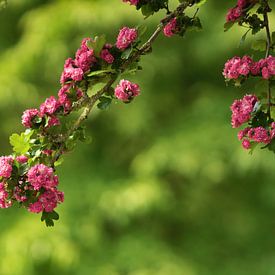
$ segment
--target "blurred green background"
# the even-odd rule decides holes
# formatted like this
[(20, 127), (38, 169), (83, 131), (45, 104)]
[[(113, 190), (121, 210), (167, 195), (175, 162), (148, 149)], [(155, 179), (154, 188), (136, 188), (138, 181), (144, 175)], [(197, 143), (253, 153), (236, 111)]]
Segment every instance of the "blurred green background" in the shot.
[[(87, 129), (93, 140), (91, 144), (80, 144), (74, 152), (66, 156), (66, 161), (59, 169), (60, 189), (65, 191), (65, 203), (57, 208), (61, 218), (54, 228), (47, 228), (40, 221), (40, 215), (29, 214), (26, 210), (13, 208), (0, 211), (0, 275), (56, 275), (224, 275), (275, 275), (275, 184), (274, 155), (270, 152), (257, 150), (252, 157), (242, 149), (236, 137), (237, 131), (231, 129), (229, 107), (234, 98), (242, 97), (245, 92), (254, 92), (250, 86), (247, 91), (225, 86), (221, 71), (226, 60), (237, 54), (245, 54), (250, 40), (238, 49), (239, 39), (245, 30), (235, 28), (227, 33), (222, 32), (226, 10), (237, 1), (211, 1), (201, 9), (200, 15), (205, 29), (201, 33), (191, 32), (184, 38), (174, 37), (169, 39), (161, 36), (155, 44), (153, 54), (144, 58), (142, 62), (144, 70), (130, 79), (139, 83), (142, 88), (142, 95), (131, 104), (114, 104), (109, 111), (94, 110), (87, 124)], [(19, 121), (23, 110), (37, 106), (48, 96), (57, 92), (59, 88), (59, 78), (65, 58), (73, 55), (83, 37), (106, 33), (111, 41), (115, 41), (119, 28), (125, 25), (134, 26), (143, 21), (142, 15), (120, 0), (97, 1), (89, 0), (10, 0), (7, 9), (0, 12), (0, 81), (1, 155), (9, 154), (11, 149), (8, 143), (9, 134), (24, 130)], [(148, 20), (151, 31), (164, 14), (160, 14)]]

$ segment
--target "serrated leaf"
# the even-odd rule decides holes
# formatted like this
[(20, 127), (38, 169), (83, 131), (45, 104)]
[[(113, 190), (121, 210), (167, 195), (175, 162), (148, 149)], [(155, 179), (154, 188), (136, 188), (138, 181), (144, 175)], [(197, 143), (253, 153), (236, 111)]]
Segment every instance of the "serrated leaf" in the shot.
[(13, 151), (17, 154), (19, 155), (23, 155), (27, 153), (30, 148), (30, 138), (33, 133), (33, 131), (25, 131), (27, 132), (21, 133), (21, 135), (16, 134), (12, 134), (10, 137), (10, 143), (13, 147)]

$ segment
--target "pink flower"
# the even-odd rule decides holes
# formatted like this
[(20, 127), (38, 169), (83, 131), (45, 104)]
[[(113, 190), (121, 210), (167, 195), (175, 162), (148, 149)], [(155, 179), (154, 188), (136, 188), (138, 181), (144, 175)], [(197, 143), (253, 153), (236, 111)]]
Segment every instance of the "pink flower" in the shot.
[(241, 140), (246, 136), (250, 128), (245, 128), (244, 130), (240, 130), (238, 134), (238, 139)]
[(264, 128), (261, 125), (260, 127), (252, 128), (248, 131), (248, 137), (254, 141), (258, 143), (263, 143), (267, 144), (270, 143), (271, 139), (270, 134), (269, 136), (269, 131)]
[(39, 111), (36, 109), (28, 109), (23, 112), (22, 119), (22, 123), (25, 127), (30, 128), (33, 126), (33, 121), (32, 123), (33, 118), (34, 118), (39, 115)]
[(127, 27), (123, 27), (120, 31), (118, 36), (117, 39), (116, 45), (118, 49), (123, 50), (129, 47), (137, 38), (138, 34), (137, 30), (133, 28), (131, 29)]
[(60, 125), (60, 121), (57, 117), (53, 116), (52, 115), (49, 119), (47, 127), (51, 127)]
[(177, 21), (176, 17), (175, 17), (171, 19), (166, 25), (163, 30), (165, 36), (170, 37), (174, 35), (177, 29)]
[(0, 157), (0, 177), (9, 178), (11, 176), (12, 170), (13, 158), (9, 156), (4, 156)]
[(251, 57), (247, 56), (245, 56), (241, 58), (239, 57), (234, 57), (226, 62), (223, 72), (224, 77), (228, 79), (237, 79), (241, 76), (248, 76), (250, 72), (251, 67), (254, 65), (252, 60)]
[(236, 128), (240, 126), (244, 123), (250, 120), (251, 116), (251, 114), (253, 111), (254, 107), (258, 100), (258, 98), (256, 96), (252, 95), (245, 95), (243, 99), (239, 100), (235, 100), (231, 106), (232, 116), (231, 123), (233, 128)]
[(68, 81), (74, 80), (75, 81), (80, 81), (83, 79), (84, 73), (82, 69), (75, 66), (76, 65), (73, 59), (72, 58), (68, 58), (65, 62), (63, 73), (62, 73), (60, 81), (63, 85), (64, 84)]
[(0, 184), (0, 208), (7, 208), (11, 206), (12, 204), (12, 202), (8, 199), (9, 195), (5, 188), (5, 185), (2, 181)]
[(267, 67), (264, 67), (262, 70), (262, 77), (265, 79), (269, 79), (270, 77), (269, 71)]
[(54, 114), (60, 106), (60, 102), (53, 96), (51, 96), (45, 100), (45, 102), (40, 105), (40, 112), (41, 116), (44, 116), (45, 114), (50, 115)]
[(137, 5), (139, 1), (140, 0), (123, 0), (123, 2), (128, 2), (132, 5), (138, 6)]
[(122, 79), (115, 89), (115, 95), (118, 99), (123, 101), (126, 102), (130, 101), (132, 98), (138, 96), (140, 93), (140, 89), (138, 84), (132, 83), (130, 81)]
[(244, 139), (242, 143), (243, 148), (247, 150), (250, 149), (251, 145), (249, 140), (248, 139)]
[(52, 188), (58, 185), (58, 177), (54, 175), (53, 169), (43, 164), (38, 164), (32, 167), (31, 167), (27, 174), (28, 178), (28, 182), (33, 186), (34, 190), (38, 190), (42, 187), (46, 188), (47, 189)]
[(47, 190), (42, 194), (38, 197), (38, 201), (34, 203), (29, 205), (29, 208), (28, 208), (30, 212), (38, 213), (43, 211), (47, 212), (51, 212), (56, 208), (58, 203), (60, 203), (64, 201), (64, 193), (59, 191), (55, 189), (50, 189), (52, 190)]
[(238, 6), (230, 9), (229, 10), (226, 16), (226, 21), (229, 22), (234, 22), (238, 20), (242, 15), (242, 8), (241, 8)]
[(94, 64), (92, 63), (96, 63), (96, 56), (95, 58), (93, 49), (89, 49), (88, 45), (87, 47), (87, 42), (93, 40), (90, 38), (84, 38), (82, 41), (81, 46), (77, 51), (75, 57), (75, 65), (81, 69), (82, 69), (83, 72), (86, 72), (90, 70), (90, 67)]
[(40, 201), (36, 201), (38, 202), (31, 203), (28, 208), (29, 211), (33, 213), (39, 213), (43, 211), (43, 206), (41, 202)]
[(112, 64), (114, 62), (114, 58), (111, 54), (108, 49), (103, 49), (100, 54), (100, 57), (104, 60), (109, 64)]
[(27, 162), (28, 161), (28, 157), (27, 157), (23, 155), (19, 156), (17, 156), (16, 159), (16, 161), (22, 164)]

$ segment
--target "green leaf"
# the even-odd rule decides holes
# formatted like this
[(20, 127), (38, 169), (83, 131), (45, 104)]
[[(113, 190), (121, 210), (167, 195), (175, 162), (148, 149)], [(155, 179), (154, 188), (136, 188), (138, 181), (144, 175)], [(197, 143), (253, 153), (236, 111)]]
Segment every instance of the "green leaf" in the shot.
[(142, 24), (137, 27), (138, 33), (138, 37), (140, 38), (145, 34), (147, 30), (147, 26), (144, 24)]
[(230, 29), (232, 28), (235, 23), (236, 22), (226, 22), (224, 25), (224, 32), (226, 32)]
[(115, 73), (115, 70), (111, 69), (106, 69), (108, 70), (102, 70), (94, 71), (88, 74), (88, 76), (91, 76), (89, 77), (93, 76), (97, 76), (103, 74), (111, 73)]
[(201, 7), (203, 5), (208, 1), (206, 0), (201, 0), (196, 3), (197, 7)]
[(251, 46), (252, 49), (256, 51), (265, 51), (266, 49), (266, 41), (263, 39), (259, 39), (261, 40), (257, 40), (253, 41), (253, 42)]
[(94, 54), (96, 57), (100, 57), (100, 53), (106, 42), (106, 38), (105, 35), (100, 35), (102, 36), (96, 36), (94, 40), (92, 41), (88, 41), (87, 43), (88, 47), (92, 48), (94, 50)]
[(112, 99), (111, 98), (102, 96), (102, 97), (99, 98), (100, 102), (100, 103), (97, 104), (97, 107), (102, 110), (104, 110), (108, 109), (112, 101)]
[(146, 18), (153, 14), (154, 12), (154, 11), (151, 6), (149, 2), (148, 4), (142, 6), (141, 9), (142, 13)]
[(16, 134), (12, 134), (10, 137), (10, 143), (13, 147), (13, 151), (17, 154), (19, 155), (23, 155), (27, 153), (30, 148), (30, 139), (34, 131), (29, 129), (22, 133), (21, 134), (21, 135)]
[(131, 47), (129, 48), (128, 48), (124, 51), (123, 52), (121, 56), (122, 59), (128, 59), (131, 54), (133, 50), (133, 48)]
[(64, 159), (65, 158), (59, 158), (58, 160), (54, 162), (54, 165), (55, 167), (61, 165), (63, 163)]

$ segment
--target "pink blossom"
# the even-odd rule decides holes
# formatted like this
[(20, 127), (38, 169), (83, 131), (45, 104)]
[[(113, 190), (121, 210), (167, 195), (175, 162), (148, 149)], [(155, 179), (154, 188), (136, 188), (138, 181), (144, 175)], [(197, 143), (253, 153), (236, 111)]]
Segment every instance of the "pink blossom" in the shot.
[(242, 74), (242, 76), (246, 76), (250, 73), (250, 69), (252, 65), (253, 67), (253, 61), (250, 56), (245, 56), (241, 58), (239, 57), (234, 57), (226, 62), (223, 72), (224, 77), (228, 79), (238, 79)]
[(104, 60), (109, 64), (112, 64), (114, 62), (114, 58), (112, 54), (110, 53), (108, 49), (103, 49), (100, 54), (100, 57)]
[(250, 67), (250, 70), (251, 74), (255, 76), (255, 75), (259, 75), (261, 71), (261, 67), (259, 62), (253, 62)]
[(138, 33), (136, 29), (132, 28), (132, 29), (127, 27), (123, 27), (120, 31), (118, 36), (117, 39), (116, 45), (118, 49), (123, 50), (127, 48), (137, 39)]
[(231, 122), (233, 128), (236, 128), (240, 126), (244, 123), (248, 121), (251, 117), (251, 112), (252, 114), (255, 105), (258, 100), (258, 98), (254, 95), (245, 95), (243, 99), (237, 100), (235, 100), (231, 106), (232, 116)]
[(48, 123), (47, 127), (50, 127), (57, 126), (61, 124), (59, 119), (55, 116), (51, 116), (48, 121)]
[(0, 184), (0, 208), (7, 208), (11, 206), (12, 204), (12, 202), (8, 199), (9, 195), (5, 188), (5, 185), (2, 181)]
[(13, 158), (9, 156), (3, 156), (1, 157), (0, 158), (0, 177), (10, 178), (9, 177), (11, 176), (12, 170)]
[(96, 58), (94, 55), (94, 51), (87, 46), (87, 42), (93, 40), (90, 38), (84, 38), (82, 41), (81, 46), (77, 51), (75, 57), (75, 65), (81, 69), (85, 72), (89, 71), (90, 67), (94, 64), (92, 63), (96, 63)]
[(19, 156), (17, 156), (16, 159), (16, 161), (22, 164), (27, 162), (28, 161), (28, 157), (27, 157), (23, 155)]
[(230, 9), (229, 10), (226, 16), (226, 21), (229, 22), (234, 22), (238, 20), (242, 15), (242, 8), (241, 8), (238, 6), (235, 7)]
[(244, 139), (242, 142), (242, 144), (243, 148), (248, 150), (249, 149), (251, 148), (251, 144), (249, 140), (248, 139)]
[(27, 174), (28, 178), (28, 182), (33, 186), (34, 190), (38, 190), (42, 187), (46, 188), (47, 189), (52, 188), (58, 185), (58, 177), (54, 175), (53, 169), (43, 164), (38, 164), (32, 167), (31, 167)]
[(76, 65), (73, 59), (72, 58), (68, 58), (65, 62), (63, 73), (62, 73), (60, 81), (63, 85), (64, 84), (68, 81), (74, 80), (75, 81), (80, 81), (83, 79), (84, 73), (82, 69), (75, 66)]
[(238, 134), (238, 139), (241, 140), (246, 136), (250, 128), (245, 128), (244, 130), (240, 130)]
[(45, 100), (45, 102), (40, 105), (40, 112), (41, 116), (44, 116), (45, 114), (50, 115), (54, 114), (60, 106), (60, 102), (53, 96), (51, 96)]
[(166, 25), (163, 30), (165, 36), (170, 37), (174, 35), (177, 29), (177, 21), (176, 17), (175, 17), (171, 19)]
[(38, 202), (31, 203), (28, 208), (29, 211), (33, 213), (39, 213), (43, 211), (43, 206), (41, 202), (40, 201), (36, 201)]
[(33, 118), (34, 118), (39, 115), (39, 111), (36, 109), (28, 109), (23, 112), (22, 119), (22, 123), (25, 127), (30, 128), (33, 126), (33, 121), (32, 123)]
[(264, 128), (261, 126), (258, 127), (249, 129), (248, 134), (247, 134), (249, 138), (258, 143), (263, 143), (267, 144), (270, 143), (271, 139), (270, 134), (269, 136), (269, 131)]
[(123, 2), (128, 2), (132, 5), (138, 6), (137, 5), (139, 2), (139, 0), (123, 0)]
[(38, 213), (43, 211), (47, 212), (51, 212), (56, 208), (58, 203), (60, 203), (64, 201), (64, 193), (59, 191), (55, 189), (50, 189), (52, 190), (47, 190), (42, 194), (38, 197), (38, 201), (34, 203), (29, 205), (29, 211), (31, 212)]
[(132, 83), (130, 81), (122, 79), (115, 89), (115, 96), (120, 100), (127, 102), (133, 98), (134, 97), (138, 96), (140, 93), (140, 89), (138, 84)]

